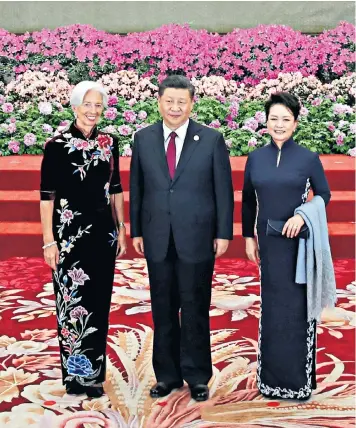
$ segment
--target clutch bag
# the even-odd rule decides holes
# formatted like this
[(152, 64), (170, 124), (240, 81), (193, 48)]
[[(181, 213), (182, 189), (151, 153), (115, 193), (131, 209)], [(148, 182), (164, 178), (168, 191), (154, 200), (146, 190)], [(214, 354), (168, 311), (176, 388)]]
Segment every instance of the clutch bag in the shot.
[[(273, 220), (268, 219), (267, 223), (267, 227), (266, 234), (268, 236), (282, 236), (282, 235), (283, 228), (286, 222), (285, 221)], [(308, 239), (309, 235), (309, 230), (307, 225), (303, 225), (298, 234), (298, 235), (294, 237), (297, 238)], [(286, 236), (284, 235), (283, 235), (284, 238)]]

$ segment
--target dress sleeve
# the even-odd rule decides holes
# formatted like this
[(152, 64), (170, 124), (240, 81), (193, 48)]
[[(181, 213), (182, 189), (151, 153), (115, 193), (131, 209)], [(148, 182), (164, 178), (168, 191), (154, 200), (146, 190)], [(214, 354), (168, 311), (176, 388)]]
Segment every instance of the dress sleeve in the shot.
[(115, 138), (114, 143), (113, 150), (111, 160), (112, 175), (111, 176), (109, 192), (111, 194), (115, 194), (122, 193), (123, 191), (121, 184), (120, 174), (119, 167), (119, 153), (117, 140)]
[(330, 190), (326, 176), (324, 171), (323, 166), (318, 155), (317, 154), (313, 160), (311, 171), (310, 182), (314, 195), (318, 195), (322, 197), (324, 201), (326, 206), (330, 200), (331, 196)]
[(56, 195), (58, 174), (58, 167), (60, 160), (58, 157), (58, 143), (51, 141), (46, 144), (44, 152), (41, 168), (40, 200), (47, 201), (54, 200)]
[(244, 177), (244, 182), (242, 194), (242, 236), (246, 238), (255, 236), (255, 223), (257, 208), (257, 203), (255, 191), (251, 181), (251, 159), (249, 155), (246, 163)]

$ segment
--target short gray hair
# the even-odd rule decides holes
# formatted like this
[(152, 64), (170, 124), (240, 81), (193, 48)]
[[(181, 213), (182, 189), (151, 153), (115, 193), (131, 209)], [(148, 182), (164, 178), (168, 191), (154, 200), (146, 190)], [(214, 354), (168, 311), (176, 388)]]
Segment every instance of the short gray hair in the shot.
[(108, 97), (106, 92), (103, 86), (97, 82), (89, 81), (81, 81), (73, 88), (70, 99), (70, 105), (76, 107), (82, 104), (85, 96), (87, 92), (91, 90), (99, 92), (102, 95), (104, 108), (106, 108), (108, 104)]

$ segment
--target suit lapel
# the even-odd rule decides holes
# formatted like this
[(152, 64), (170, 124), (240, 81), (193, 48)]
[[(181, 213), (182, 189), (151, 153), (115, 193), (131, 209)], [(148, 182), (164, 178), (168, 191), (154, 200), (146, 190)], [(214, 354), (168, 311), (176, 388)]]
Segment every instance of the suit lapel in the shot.
[(164, 144), (164, 138), (162, 122), (160, 120), (156, 125), (152, 127), (152, 132), (154, 135), (152, 140), (153, 140), (152, 146), (156, 154), (156, 157), (161, 168), (164, 174), (169, 181), (171, 181), (166, 156)]
[[(183, 146), (182, 151), (175, 173), (173, 180), (173, 183), (178, 179), (198, 145), (201, 139), (194, 139), (194, 137), (199, 136), (200, 126), (199, 128), (198, 124), (190, 119), (188, 127), (187, 132)], [(168, 167), (167, 170), (168, 172)]]

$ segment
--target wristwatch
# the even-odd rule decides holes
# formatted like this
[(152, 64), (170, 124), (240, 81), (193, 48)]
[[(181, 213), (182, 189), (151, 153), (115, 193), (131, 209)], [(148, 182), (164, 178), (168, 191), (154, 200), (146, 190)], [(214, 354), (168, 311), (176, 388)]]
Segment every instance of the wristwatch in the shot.
[(121, 228), (125, 228), (125, 223), (123, 222), (118, 222), (118, 227)]

